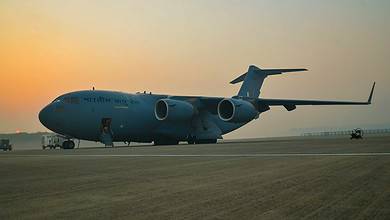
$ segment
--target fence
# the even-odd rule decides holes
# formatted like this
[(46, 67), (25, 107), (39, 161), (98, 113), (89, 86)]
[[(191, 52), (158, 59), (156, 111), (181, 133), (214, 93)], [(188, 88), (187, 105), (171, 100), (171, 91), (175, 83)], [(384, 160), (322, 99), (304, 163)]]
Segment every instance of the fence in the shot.
[[(312, 132), (306, 132), (301, 135), (303, 136), (336, 136), (349, 135), (352, 133), (353, 129), (349, 130), (344, 130), (330, 131)], [(365, 134), (390, 134), (390, 128), (386, 128), (388, 129), (362, 129), (364, 135)]]

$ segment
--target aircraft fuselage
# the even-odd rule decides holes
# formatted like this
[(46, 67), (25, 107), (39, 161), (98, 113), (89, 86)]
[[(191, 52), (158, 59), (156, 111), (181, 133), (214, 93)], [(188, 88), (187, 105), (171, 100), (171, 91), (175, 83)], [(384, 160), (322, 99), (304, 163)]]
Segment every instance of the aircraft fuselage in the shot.
[[(120, 141), (151, 142), (156, 139), (166, 137), (178, 140), (187, 140), (189, 135), (194, 134), (194, 127), (197, 123), (193, 120), (177, 121), (161, 121), (156, 118), (155, 113), (155, 106), (157, 101), (170, 96), (145, 93), (132, 94), (110, 91), (101, 91), (91, 90), (89, 91), (78, 91), (65, 94), (57, 98), (40, 112), (39, 118), (43, 125), (53, 131), (62, 135), (79, 139), (94, 141), (101, 141), (102, 127), (105, 120), (110, 120), (109, 126), (113, 141)], [(204, 112), (202, 117), (204, 117), (216, 124), (223, 134), (227, 133), (242, 126), (244, 123), (231, 123), (222, 121), (217, 115)], [(202, 125), (206, 130), (208, 125)]]

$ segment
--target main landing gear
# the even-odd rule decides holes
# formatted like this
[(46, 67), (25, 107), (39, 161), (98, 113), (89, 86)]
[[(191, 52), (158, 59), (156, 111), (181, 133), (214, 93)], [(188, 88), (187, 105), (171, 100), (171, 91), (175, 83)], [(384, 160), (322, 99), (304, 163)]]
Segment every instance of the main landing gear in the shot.
[[(179, 143), (179, 141), (175, 139), (157, 139), (155, 140), (154, 141), (154, 145), (158, 146), (165, 145), (178, 145)], [(217, 139), (189, 139), (187, 140), (188, 144), (213, 144), (217, 143)]]
[(210, 139), (194, 140), (193, 139), (191, 140), (186, 141), (189, 143), (187, 144), (213, 144), (217, 143), (217, 139)]
[(217, 139), (196, 139), (196, 137), (192, 136), (190, 136), (187, 141), (189, 145), (190, 144), (213, 144), (217, 143)]
[(154, 145), (158, 146), (159, 145), (178, 145), (179, 143), (179, 141), (175, 139), (162, 138), (164, 139), (160, 139), (154, 140)]

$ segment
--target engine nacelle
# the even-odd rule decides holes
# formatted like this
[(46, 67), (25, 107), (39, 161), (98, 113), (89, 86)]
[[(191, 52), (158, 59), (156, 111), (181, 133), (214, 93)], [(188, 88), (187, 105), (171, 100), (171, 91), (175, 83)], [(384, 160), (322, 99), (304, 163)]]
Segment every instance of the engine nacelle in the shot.
[(248, 122), (253, 119), (258, 115), (258, 112), (253, 105), (249, 102), (244, 100), (231, 98), (229, 99), (224, 99), (220, 101), (217, 108), (219, 117), (222, 120), (228, 122), (232, 122), (241, 123)]
[(158, 120), (163, 121), (163, 120), (170, 121), (183, 121), (191, 119), (194, 114), (194, 107), (189, 103), (185, 101), (182, 101), (170, 99), (166, 98), (167, 99), (161, 99), (156, 102), (155, 107), (155, 116)]

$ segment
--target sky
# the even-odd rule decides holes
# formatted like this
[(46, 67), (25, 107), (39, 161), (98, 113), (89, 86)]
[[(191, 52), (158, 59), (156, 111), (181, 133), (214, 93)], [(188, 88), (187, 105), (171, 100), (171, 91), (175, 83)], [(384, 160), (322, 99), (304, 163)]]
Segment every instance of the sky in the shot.
[(58, 96), (67, 92), (92, 88), (121, 91), (132, 93), (145, 90), (163, 94), (220, 96), (230, 97), (237, 93), (241, 84), (231, 85), (230, 81), (246, 71), (250, 63), (265, 68), (309, 68), (308, 72), (294, 73), (268, 77), (263, 85), (261, 96), (268, 98), (280, 98), (366, 100), (373, 81), (378, 82), (372, 106), (299, 106), (294, 112), (288, 112), (283, 108), (275, 107), (244, 127), (226, 136), (228, 138), (241, 138), (289, 135), (302, 128), (341, 128), (390, 125), (390, 61), (390, 0), (331, 0), (327, 1), (313, 0), (245, 1), (222, 0), (166, 1), (135, 1), (31, 0), (21, 1), (1, 0), (0, 8), (0, 133), (20, 131), (32, 132), (47, 131), (40, 123), (37, 117), (39, 110)]

